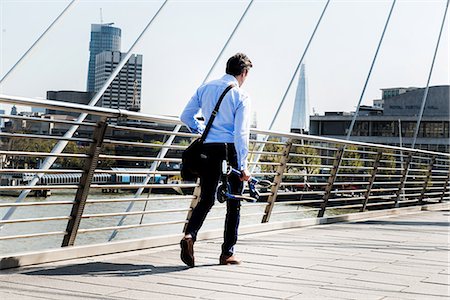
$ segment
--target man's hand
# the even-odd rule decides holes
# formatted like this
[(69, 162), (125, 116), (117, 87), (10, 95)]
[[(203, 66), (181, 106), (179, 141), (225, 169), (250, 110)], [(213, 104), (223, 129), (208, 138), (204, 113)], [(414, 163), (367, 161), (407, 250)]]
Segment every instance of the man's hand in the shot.
[(246, 169), (242, 170), (241, 173), (240, 180), (243, 181), (247, 181), (249, 180), (251, 176), (250, 172)]

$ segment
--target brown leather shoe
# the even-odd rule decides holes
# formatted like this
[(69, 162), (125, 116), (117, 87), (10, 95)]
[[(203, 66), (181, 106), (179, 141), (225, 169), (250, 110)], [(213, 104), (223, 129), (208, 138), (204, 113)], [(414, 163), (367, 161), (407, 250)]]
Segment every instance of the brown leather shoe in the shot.
[(194, 242), (192, 238), (188, 238), (184, 237), (180, 242), (181, 250), (180, 257), (183, 262), (188, 266), (190, 267), (194, 267), (195, 266), (194, 257), (194, 250), (193, 248)]
[(241, 263), (241, 261), (237, 259), (234, 255), (229, 256), (221, 254), (220, 259), (219, 258), (220, 265), (236, 265)]

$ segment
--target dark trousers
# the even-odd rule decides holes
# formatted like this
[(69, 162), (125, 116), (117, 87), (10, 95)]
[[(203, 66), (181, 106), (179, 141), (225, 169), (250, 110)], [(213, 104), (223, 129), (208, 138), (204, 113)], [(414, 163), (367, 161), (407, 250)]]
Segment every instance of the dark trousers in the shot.
[[(194, 240), (196, 240), (197, 234), (211, 208), (214, 204), (216, 191), (221, 175), (222, 162), (228, 154), (228, 164), (237, 169), (237, 156), (234, 144), (214, 143), (204, 144), (203, 154), (204, 160), (202, 164), (202, 170), (200, 178), (201, 193), (199, 202), (193, 210), (192, 215), (188, 223), (185, 234), (191, 234)], [(222, 255), (233, 255), (233, 248), (237, 241), (238, 233), (238, 229), (240, 218), (240, 201), (236, 200), (227, 200), (227, 211), (225, 220), (224, 239), (222, 246)], [(227, 178), (231, 186), (231, 192), (234, 194), (242, 194), (243, 184), (236, 175), (231, 175)]]

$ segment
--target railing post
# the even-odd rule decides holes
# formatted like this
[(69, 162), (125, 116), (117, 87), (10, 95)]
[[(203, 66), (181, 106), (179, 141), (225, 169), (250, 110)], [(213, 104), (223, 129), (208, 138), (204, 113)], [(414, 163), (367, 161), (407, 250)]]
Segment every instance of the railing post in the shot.
[(198, 186), (194, 188), (193, 195), (196, 198), (192, 199), (190, 206), (190, 209), (187, 215), (186, 220), (187, 221), (184, 226), (183, 229), (183, 233), (185, 232), (188, 224), (187, 222), (189, 221), (192, 215), (193, 210), (197, 205), (200, 200), (201, 188), (200, 184), (200, 179), (198, 179), (197, 182)]
[(363, 205), (360, 211), (362, 212), (366, 210), (367, 205), (368, 201), (376, 176), (380, 162), (381, 158), (383, 154), (382, 151), (378, 151), (377, 156), (376, 154), (375, 163), (374, 161), (372, 172), (366, 192), (365, 192)]
[(284, 147), (282, 156), (280, 161), (280, 165), (278, 167), (276, 173), (278, 174), (274, 178), (273, 184), (271, 188), (271, 195), (268, 197), (264, 215), (262, 219), (262, 223), (266, 223), (269, 222), (272, 211), (276, 200), (278, 191), (282, 178), (287, 166), (287, 162), (289, 158), (289, 154), (293, 143), (291, 139), (289, 139)]
[(62, 247), (73, 246), (74, 244), (86, 202), (90, 189), (94, 173), (98, 163), (98, 159), (102, 146), (107, 127), (106, 119), (102, 118), (97, 124), (93, 134), (93, 142), (90, 147), (88, 155), (89, 156), (84, 164), (83, 173), (80, 179), (80, 183), (76, 193), (75, 199), (67, 226), (65, 235), (62, 243)]
[(445, 180), (444, 186), (443, 188), (443, 192), (439, 201), (439, 202), (443, 202), (443, 200), (447, 191), (450, 179), (450, 168), (446, 179)]
[(318, 217), (322, 217), (324, 216), (328, 201), (337, 176), (338, 170), (341, 164), (343, 156), (345, 150), (345, 146), (343, 146), (337, 151), (335, 159), (333, 163), (333, 167), (330, 173), (330, 177), (329, 177), (327, 186), (325, 188), (325, 193), (323, 197), (323, 201), (321, 205), (321, 208), (318, 214)]
[(419, 197), (419, 204), (422, 205), (423, 203), (423, 199), (425, 195), (426, 190), (431, 177), (433, 168), (436, 158), (437, 157), (433, 156), (428, 166), (427, 173), (426, 177), (423, 184), (423, 188)]
[(412, 159), (412, 155), (410, 152), (405, 162), (404, 163), (402, 174), (402, 176), (400, 180), (399, 189), (397, 190), (395, 200), (394, 207), (399, 207), (399, 202), (401, 193), (404, 189), (406, 183), (408, 171), (409, 171), (409, 166)]

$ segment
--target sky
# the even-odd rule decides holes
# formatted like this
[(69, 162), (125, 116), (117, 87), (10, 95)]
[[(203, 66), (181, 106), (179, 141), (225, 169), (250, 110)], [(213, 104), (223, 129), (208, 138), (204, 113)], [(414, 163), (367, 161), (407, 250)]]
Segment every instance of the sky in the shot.
[[(172, 0), (163, 8), (133, 52), (143, 55), (142, 113), (178, 116), (187, 102), (204, 79), (249, 2), (216, 0), (202, 1)], [(309, 0), (274, 1), (256, 0), (252, 6), (208, 79), (214, 79), (223, 75), (227, 58), (237, 52), (247, 53), (254, 65), (243, 87), (252, 98), (252, 106), (257, 115), (258, 127), (264, 129), (268, 127), (292, 77), (325, 4), (325, 0)], [(384, 0), (356, 1), (332, 0), (304, 59), (311, 113), (323, 113), (327, 111), (354, 111), (361, 94), (370, 66), (392, 3)], [(104, 22), (114, 22), (122, 31), (122, 52), (127, 51), (164, 1), (95, 1), (79, 0), (28, 56), (0, 86), (0, 94), (45, 98), (47, 90), (85, 90), (89, 56), (90, 24), (100, 22), (100, 7)], [(371, 105), (373, 100), (381, 97), (380, 88), (422, 86), (426, 84), (447, 0), (398, 0), (363, 98), (363, 104)], [(68, 4), (68, 0), (0, 0), (0, 79), (7, 72)], [(449, 85), (450, 55), (449, 22), (447, 17), (430, 85)], [(289, 130), (297, 82), (296, 76), (273, 130)]]

